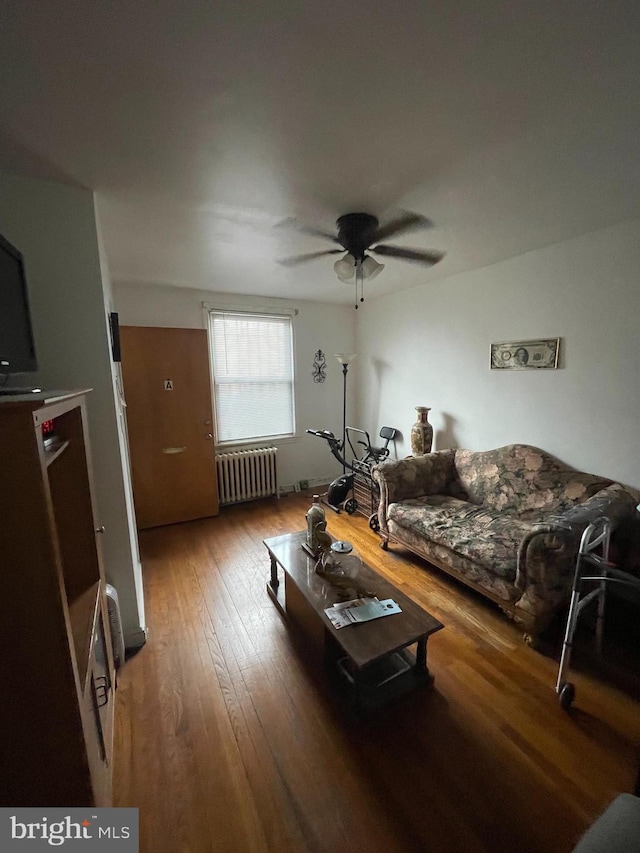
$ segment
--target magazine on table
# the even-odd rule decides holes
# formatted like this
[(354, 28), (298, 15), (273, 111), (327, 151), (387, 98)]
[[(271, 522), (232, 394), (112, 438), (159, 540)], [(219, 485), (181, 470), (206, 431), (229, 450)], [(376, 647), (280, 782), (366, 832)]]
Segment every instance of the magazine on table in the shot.
[(349, 625), (364, 622), (402, 612), (398, 604), (391, 599), (381, 601), (376, 598), (360, 598), (340, 603), (325, 609), (325, 613), (330, 620), (334, 628), (339, 629)]

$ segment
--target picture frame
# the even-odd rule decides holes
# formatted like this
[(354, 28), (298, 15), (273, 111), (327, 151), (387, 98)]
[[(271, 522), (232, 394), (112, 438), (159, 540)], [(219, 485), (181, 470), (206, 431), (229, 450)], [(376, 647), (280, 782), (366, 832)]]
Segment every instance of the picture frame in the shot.
[(560, 337), (551, 339), (538, 339), (522, 341), (515, 341), (496, 343), (491, 344), (490, 363), (491, 369), (512, 369), (516, 370), (541, 369), (556, 369), (558, 364)]

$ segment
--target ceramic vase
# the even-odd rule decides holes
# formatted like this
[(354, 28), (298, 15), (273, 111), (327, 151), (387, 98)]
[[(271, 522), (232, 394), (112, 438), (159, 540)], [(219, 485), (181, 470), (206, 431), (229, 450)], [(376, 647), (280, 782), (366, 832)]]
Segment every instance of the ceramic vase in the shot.
[(315, 555), (319, 552), (319, 544), (317, 535), (319, 530), (324, 530), (326, 526), (325, 514), (324, 510), (320, 504), (320, 499), (318, 495), (314, 495), (312, 504), (306, 514), (307, 530), (306, 543), (310, 551)]
[(429, 407), (417, 406), (418, 420), (411, 426), (411, 447), (413, 456), (418, 456), (426, 454), (431, 451), (433, 439), (433, 428), (428, 419)]

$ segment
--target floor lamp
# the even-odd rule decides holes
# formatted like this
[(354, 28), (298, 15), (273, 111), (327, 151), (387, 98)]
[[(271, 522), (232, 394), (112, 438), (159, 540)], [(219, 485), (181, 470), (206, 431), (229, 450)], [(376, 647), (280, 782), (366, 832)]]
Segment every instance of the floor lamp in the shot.
[[(347, 376), (349, 364), (358, 356), (356, 354), (336, 353), (334, 355), (342, 366), (343, 376), (343, 427), (342, 450), (343, 459), (346, 459), (346, 402)], [(346, 466), (343, 461), (343, 474), (346, 474)]]

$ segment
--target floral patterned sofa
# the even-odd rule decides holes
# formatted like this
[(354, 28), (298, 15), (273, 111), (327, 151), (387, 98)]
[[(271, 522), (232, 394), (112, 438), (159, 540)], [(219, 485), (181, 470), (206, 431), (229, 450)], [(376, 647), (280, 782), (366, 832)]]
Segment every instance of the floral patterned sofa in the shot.
[(384, 550), (392, 542), (400, 544), (492, 599), (524, 625), (526, 639), (534, 643), (556, 609), (569, 595), (581, 532), (592, 519), (605, 513), (614, 525), (634, 514), (637, 499), (619, 483), (575, 470), (536, 447), (516, 444), (485, 452), (453, 449), (395, 461), (383, 461), (372, 472), (380, 490), (378, 517)]

